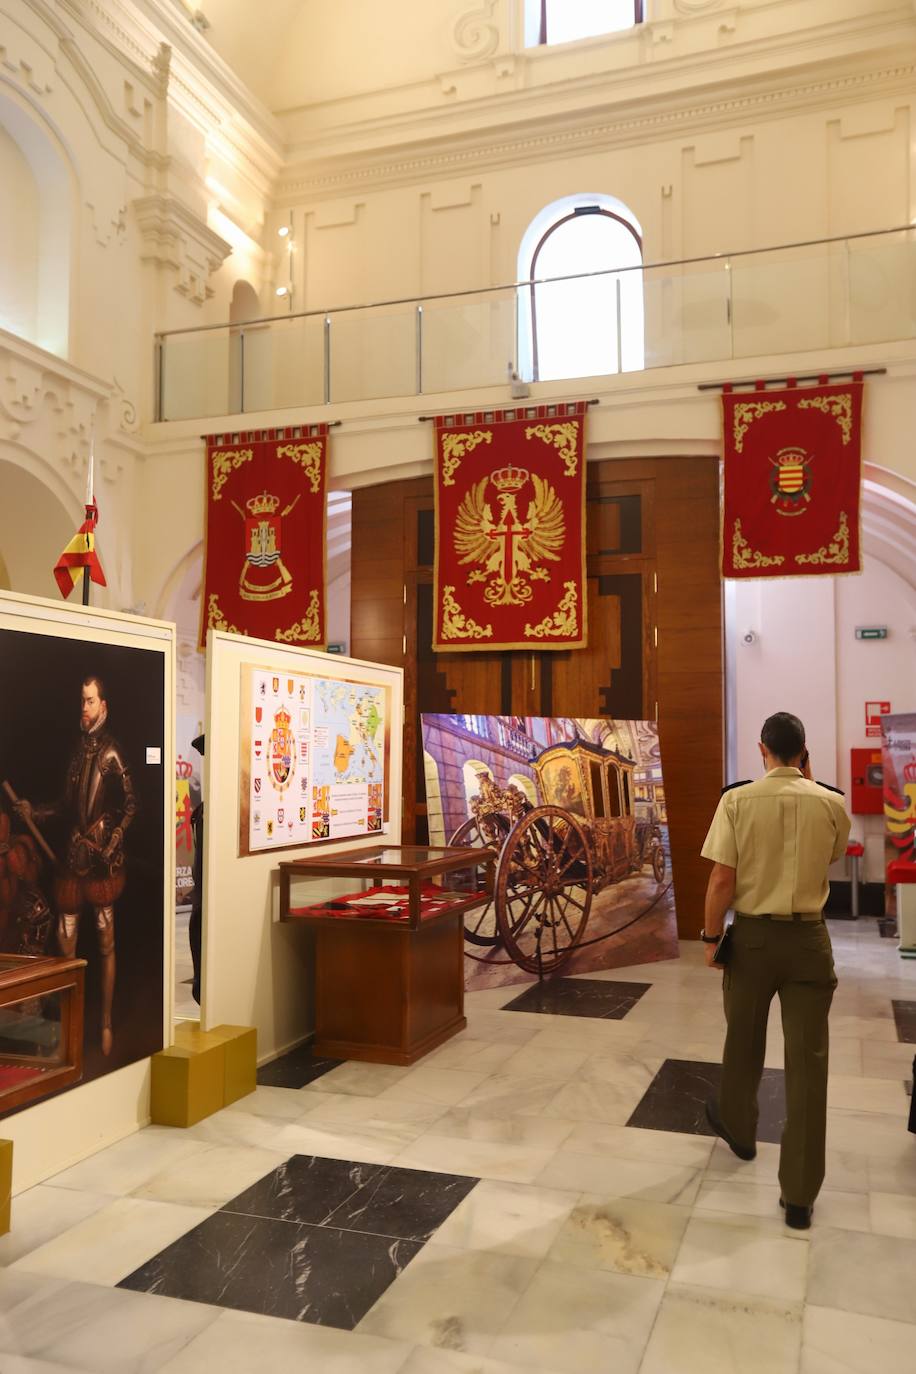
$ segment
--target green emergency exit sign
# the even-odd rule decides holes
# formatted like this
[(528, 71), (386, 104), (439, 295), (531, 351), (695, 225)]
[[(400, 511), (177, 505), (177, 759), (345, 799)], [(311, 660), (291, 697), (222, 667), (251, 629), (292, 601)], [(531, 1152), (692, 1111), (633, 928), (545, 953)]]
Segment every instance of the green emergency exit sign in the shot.
[(889, 634), (886, 626), (866, 626), (864, 627), (856, 627), (855, 633), (857, 640), (885, 640)]

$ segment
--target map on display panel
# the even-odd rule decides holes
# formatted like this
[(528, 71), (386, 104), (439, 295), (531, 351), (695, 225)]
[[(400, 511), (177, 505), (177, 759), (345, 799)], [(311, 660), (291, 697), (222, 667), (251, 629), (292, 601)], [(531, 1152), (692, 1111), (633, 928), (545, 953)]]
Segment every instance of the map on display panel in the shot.
[(242, 670), (240, 851), (244, 854), (383, 832), (386, 825), (390, 716), (389, 687), (369, 682), (301, 674), (244, 664)]

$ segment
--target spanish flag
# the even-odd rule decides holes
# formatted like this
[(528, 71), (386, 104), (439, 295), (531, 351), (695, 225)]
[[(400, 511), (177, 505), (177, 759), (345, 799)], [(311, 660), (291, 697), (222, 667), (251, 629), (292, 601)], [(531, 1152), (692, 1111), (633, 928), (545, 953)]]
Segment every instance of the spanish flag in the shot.
[(81, 580), (84, 569), (88, 569), (91, 580), (99, 585), (107, 585), (103, 570), (95, 550), (95, 532), (98, 516), (97, 507), (93, 501), (85, 505), (85, 521), (62, 552), (54, 568), (54, 574), (62, 596), (66, 599)]

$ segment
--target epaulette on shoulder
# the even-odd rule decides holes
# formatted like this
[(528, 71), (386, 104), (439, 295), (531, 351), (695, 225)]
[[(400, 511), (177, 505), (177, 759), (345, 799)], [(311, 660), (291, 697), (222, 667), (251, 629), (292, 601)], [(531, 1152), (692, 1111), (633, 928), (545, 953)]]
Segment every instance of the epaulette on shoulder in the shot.
[(724, 795), (728, 792), (735, 789), (749, 784), (752, 780), (747, 780), (738, 781), (725, 785), (721, 790), (721, 795)]
[(845, 797), (845, 792), (841, 789), (835, 786), (823, 782), (819, 780), (815, 780), (818, 786), (844, 797)]

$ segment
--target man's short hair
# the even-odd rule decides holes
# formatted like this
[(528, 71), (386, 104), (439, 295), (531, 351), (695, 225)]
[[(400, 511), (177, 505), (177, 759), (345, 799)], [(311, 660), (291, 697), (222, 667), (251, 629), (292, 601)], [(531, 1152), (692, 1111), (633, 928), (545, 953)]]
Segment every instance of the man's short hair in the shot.
[(101, 701), (107, 702), (107, 698), (105, 685), (102, 679), (95, 675), (89, 675), (83, 679), (82, 688), (95, 684), (98, 696)]
[(805, 728), (800, 719), (791, 713), (777, 712), (765, 720), (761, 733), (761, 741), (772, 756), (784, 764), (791, 760), (799, 757), (805, 749)]

